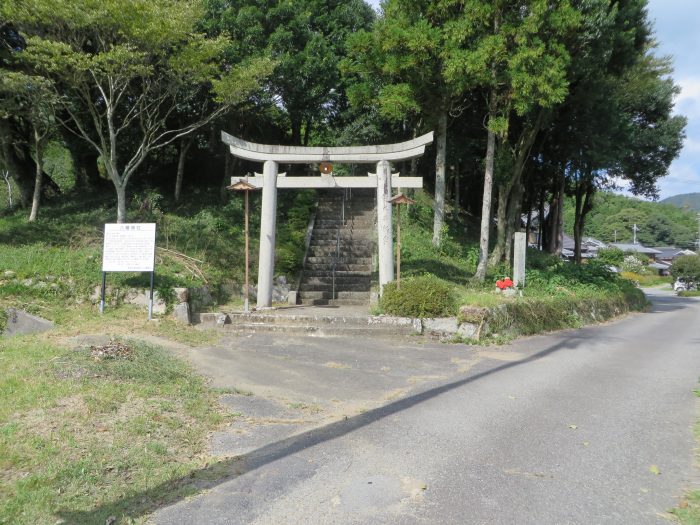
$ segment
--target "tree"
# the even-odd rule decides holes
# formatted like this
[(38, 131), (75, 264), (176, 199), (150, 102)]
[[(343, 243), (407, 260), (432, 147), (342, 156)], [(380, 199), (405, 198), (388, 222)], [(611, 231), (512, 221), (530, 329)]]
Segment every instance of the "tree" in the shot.
[[(504, 148), (509, 143), (512, 160), (510, 172), (499, 185), (501, 213), (505, 213), (512, 190), (515, 205), (521, 196), (520, 185), (524, 165), (547, 110), (564, 100), (568, 86), (566, 75), (569, 56), (562, 42), (565, 35), (578, 25), (578, 16), (567, 1), (529, 0), (510, 1), (502, 0), (447, 0), (439, 4), (443, 10), (453, 15), (446, 25), (447, 44), (444, 54), (446, 79), (450, 82), (463, 85), (463, 90), (482, 89), (486, 94), (486, 117), (487, 146), (485, 158), (483, 203), (481, 220), (480, 253), (475, 279), (484, 280), (487, 268), (491, 219), (491, 203), (497, 142)], [(516, 135), (509, 140), (515, 118), (520, 119)], [(506, 227), (503, 219), (501, 227)]]
[[(235, 64), (220, 64), (228, 41), (225, 37), (211, 39), (195, 32), (197, 22), (203, 13), (199, 2), (155, 0), (148, 2), (133, 0), (108, 0), (96, 4), (87, 0), (59, 3), (46, 0), (31, 0), (22, 4), (6, 4), (1, 13), (27, 35), (27, 46), (21, 58), (34, 71), (51, 79), (58, 98), (61, 121), (69, 129), (88, 143), (100, 156), (117, 193), (117, 222), (126, 220), (126, 186), (149, 154), (192, 132), (247, 97), (271, 71), (272, 61), (254, 58)], [(180, 95), (194, 85), (207, 87), (211, 94), (195, 119), (175, 129), (168, 127), (168, 120), (175, 110)], [(211, 102), (217, 102), (216, 110), (211, 108)]]
[(348, 89), (350, 100), (357, 107), (378, 107), (381, 116), (393, 122), (411, 122), (414, 130), (422, 126), (436, 127), (435, 200), (432, 243), (435, 247), (440, 245), (444, 223), (446, 184), (446, 162), (448, 117), (455, 95), (443, 75), (444, 66), (441, 55), (445, 39), (444, 30), (445, 16), (432, 2), (409, 0), (389, 0), (383, 4), (384, 15), (375, 25), (372, 32), (359, 32), (349, 38), (350, 56), (341, 64), (347, 77), (354, 77), (355, 81)]
[(329, 123), (336, 116), (342, 102), (344, 87), (338, 68), (339, 62), (345, 54), (345, 44), (348, 34), (368, 28), (374, 19), (374, 11), (363, 0), (291, 0), (283, 2), (272, 0), (206, 0), (207, 9), (203, 25), (210, 35), (230, 34), (234, 43), (228, 55), (238, 59), (265, 51), (275, 60), (275, 68), (267, 81), (259, 102), (264, 105), (271, 105), (281, 108), (288, 120), (289, 140), (294, 145), (308, 145), (314, 127)]
[[(651, 27), (646, 14), (646, 0), (622, 0), (612, 3), (607, 0), (587, 0), (575, 2), (583, 18), (579, 31), (573, 34), (567, 43), (572, 59), (570, 68), (571, 88), (565, 103), (557, 108), (548, 135), (550, 144), (546, 147), (551, 163), (559, 167), (558, 177), (565, 181), (566, 190), (575, 197), (573, 232), (575, 244), (575, 260), (581, 263), (581, 242), (586, 218), (593, 206), (593, 195), (601, 188), (612, 188), (621, 180), (628, 182), (633, 194), (655, 197), (657, 180), (666, 174), (670, 163), (680, 150), (685, 122), (683, 117), (672, 116), (673, 98), (678, 89), (673, 83), (667, 61), (654, 58), (650, 53), (653, 48)], [(619, 228), (610, 224), (610, 232)]]
[(43, 164), (44, 146), (55, 125), (54, 110), (57, 100), (53, 87), (48, 79), (35, 75), (29, 75), (14, 71), (5, 71), (0, 80), (0, 118), (21, 118), (30, 124), (33, 141), (36, 167), (31, 209), (29, 217), (30, 222), (35, 221), (37, 217), (40, 203), (44, 173)]
[(684, 255), (677, 258), (673, 263), (670, 271), (674, 278), (678, 279), (680, 278), (697, 283), (700, 282), (700, 255)]

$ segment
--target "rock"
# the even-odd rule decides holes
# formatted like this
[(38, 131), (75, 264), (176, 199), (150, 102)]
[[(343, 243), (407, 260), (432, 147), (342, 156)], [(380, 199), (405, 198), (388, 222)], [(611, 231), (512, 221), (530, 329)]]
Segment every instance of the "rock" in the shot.
[[(150, 289), (145, 289), (143, 290), (130, 290), (123, 299), (126, 304), (133, 304), (148, 307), (150, 300)], [(165, 301), (161, 298), (159, 292), (154, 290), (153, 299), (153, 314), (165, 314), (167, 309)]]
[(16, 273), (14, 271), (10, 270), (6, 270), (5, 272), (4, 270), (3, 276), (4, 278), (11, 279), (16, 277)]
[(46, 275), (45, 278), (46, 281), (50, 283), (52, 283), (56, 281), (56, 277), (52, 275)]
[(276, 278), (273, 285), (272, 296), (272, 302), (287, 302), (290, 290), (290, 286), (288, 284), (285, 276), (281, 275)]
[(7, 315), (7, 324), (2, 334), (9, 336), (23, 334), (40, 333), (50, 330), (54, 327), (54, 323), (45, 319), (32, 315), (24, 311), (10, 308), (4, 311)]
[(29, 278), (21, 281), (21, 284), (27, 287), (31, 287), (34, 283), (33, 279)]
[(208, 287), (204, 286), (205, 287), (191, 288), (188, 291), (188, 296), (190, 307), (192, 312), (199, 312), (205, 309), (205, 308), (214, 304), (214, 300)]
[(177, 288), (173, 288), (174, 293), (176, 298), (176, 303), (187, 303), (189, 298), (188, 288), (183, 288), (179, 287)]
[(460, 307), (459, 312), (459, 318), (463, 321), (469, 323), (478, 324), (484, 320), (488, 317), (489, 309), (481, 307), (466, 305)]
[(455, 335), (458, 330), (457, 320), (452, 317), (447, 318), (426, 318), (422, 320), (423, 333), (425, 333), (437, 335), (442, 337), (447, 336)]
[(461, 338), (466, 339), (478, 339), (480, 334), (479, 333), (479, 324), (465, 322), (460, 324), (457, 331), (457, 335)]
[(175, 305), (173, 309), (173, 317), (175, 321), (186, 324), (190, 324), (191, 322), (189, 308), (189, 304), (186, 302), (182, 302)]
[(48, 283), (47, 283), (43, 281), (38, 281), (34, 286), (35, 288), (40, 289), (44, 289), (48, 287)]

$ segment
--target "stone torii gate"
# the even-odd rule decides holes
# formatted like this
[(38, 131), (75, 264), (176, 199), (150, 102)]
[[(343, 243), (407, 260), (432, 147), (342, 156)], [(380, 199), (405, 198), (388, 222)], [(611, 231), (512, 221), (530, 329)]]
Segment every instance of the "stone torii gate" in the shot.
[[(422, 188), (422, 177), (400, 177), (398, 173), (392, 176), (390, 161), (404, 161), (424, 155), (425, 146), (433, 142), (433, 131), (409, 141), (386, 145), (342, 147), (304, 147), (257, 144), (245, 141), (222, 131), (222, 141), (229, 146), (231, 154), (245, 160), (263, 162), (263, 174), (248, 178), (232, 177), (231, 185), (243, 179), (255, 187), (262, 187), (262, 200), (258, 279), (257, 308), (271, 307), (274, 270), (274, 251), (275, 247), (277, 188), (376, 188), (379, 277), (380, 288), (394, 279), (392, 224), (392, 206), (389, 201), (393, 188)], [(335, 177), (331, 174), (327, 175), (299, 177), (286, 177), (284, 173), (279, 173), (279, 164), (334, 163), (376, 164), (376, 174), (356, 177)]]

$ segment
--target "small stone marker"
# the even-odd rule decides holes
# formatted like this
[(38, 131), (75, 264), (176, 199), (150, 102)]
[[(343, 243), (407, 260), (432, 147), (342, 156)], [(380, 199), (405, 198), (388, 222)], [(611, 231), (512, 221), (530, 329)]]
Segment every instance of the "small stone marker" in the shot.
[(513, 276), (514, 287), (521, 287), (525, 285), (525, 273), (526, 251), (527, 244), (526, 239), (526, 234), (523, 232), (516, 232), (514, 235), (514, 253)]

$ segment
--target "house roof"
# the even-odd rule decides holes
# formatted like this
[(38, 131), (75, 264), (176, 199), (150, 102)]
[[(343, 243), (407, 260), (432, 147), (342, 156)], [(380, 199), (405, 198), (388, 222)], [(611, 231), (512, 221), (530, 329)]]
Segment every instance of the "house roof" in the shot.
[(661, 252), (655, 249), (646, 247), (640, 244), (614, 243), (610, 244), (624, 252), (633, 252), (652, 255), (660, 254)]
[(661, 252), (658, 257), (662, 259), (673, 259), (679, 256), (684, 255), (695, 255), (695, 252), (690, 250), (673, 247), (655, 247), (654, 249), (658, 250)]

